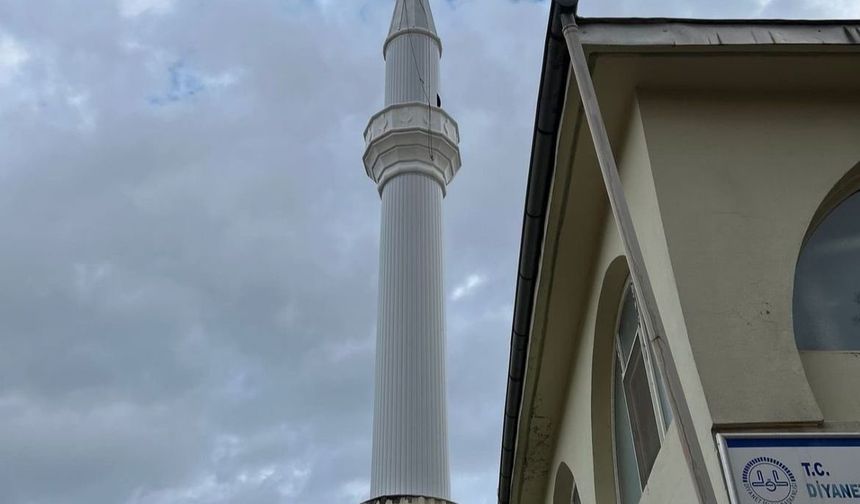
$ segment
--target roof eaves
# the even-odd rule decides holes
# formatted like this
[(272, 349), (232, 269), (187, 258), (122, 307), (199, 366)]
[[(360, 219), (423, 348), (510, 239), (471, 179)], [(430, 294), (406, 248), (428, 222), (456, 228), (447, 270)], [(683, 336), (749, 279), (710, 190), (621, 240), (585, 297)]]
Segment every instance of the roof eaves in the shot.
[(655, 46), (672, 47), (695, 46), (774, 46), (821, 45), (860, 46), (860, 20), (727, 20), (650, 18), (578, 18), (583, 46), (642, 46), (643, 50)]

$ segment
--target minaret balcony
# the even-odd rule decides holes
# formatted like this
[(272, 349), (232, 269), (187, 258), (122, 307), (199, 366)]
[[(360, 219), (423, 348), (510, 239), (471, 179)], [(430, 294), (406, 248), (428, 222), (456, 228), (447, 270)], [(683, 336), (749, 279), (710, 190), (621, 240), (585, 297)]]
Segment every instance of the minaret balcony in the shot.
[(364, 135), (367, 146), (363, 158), (367, 174), (377, 184), (381, 195), (386, 182), (403, 173), (416, 173), (428, 176), (439, 182), (444, 193), (448, 184), (455, 176), (461, 165), (459, 149), (459, 131), (457, 123), (443, 109), (418, 102), (389, 106), (371, 118)]

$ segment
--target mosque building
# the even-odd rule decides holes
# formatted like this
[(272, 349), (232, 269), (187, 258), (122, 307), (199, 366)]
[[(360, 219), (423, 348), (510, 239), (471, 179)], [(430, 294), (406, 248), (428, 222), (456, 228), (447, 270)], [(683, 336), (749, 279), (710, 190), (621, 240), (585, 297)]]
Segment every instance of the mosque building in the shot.
[(821, 21), (580, 18), (573, 0), (555, 0), (550, 9), (526, 196), (501, 451), (498, 500), (500, 504), (800, 504), (824, 502), (860, 502), (860, 187), (860, 21)]

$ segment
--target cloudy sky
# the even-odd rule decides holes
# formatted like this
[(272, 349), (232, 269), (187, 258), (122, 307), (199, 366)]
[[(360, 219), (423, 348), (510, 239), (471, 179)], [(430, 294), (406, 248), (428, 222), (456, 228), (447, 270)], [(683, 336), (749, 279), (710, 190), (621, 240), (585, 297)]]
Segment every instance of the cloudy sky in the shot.
[[(382, 48), (393, 0), (0, 0), (0, 502), (7, 504), (154, 504), (359, 503), (368, 493), (379, 210), (378, 194), (363, 172), (361, 131), (383, 100)], [(445, 47), (442, 94), (448, 111), (461, 122), (463, 166), (446, 199), (450, 425), (454, 498), (463, 504), (494, 503), (511, 317), (528, 155), (548, 5), (546, 1), (437, 0), (432, 4)], [(583, 14), (769, 17), (860, 17), (860, 0), (653, 0), (583, 0)]]

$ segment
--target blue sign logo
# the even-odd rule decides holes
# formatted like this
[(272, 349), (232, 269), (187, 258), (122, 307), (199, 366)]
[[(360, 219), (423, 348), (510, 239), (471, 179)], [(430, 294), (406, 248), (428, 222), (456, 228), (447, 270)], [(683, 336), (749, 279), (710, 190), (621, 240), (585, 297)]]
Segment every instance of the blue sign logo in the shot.
[(768, 457), (758, 457), (749, 461), (743, 469), (742, 482), (745, 489), (757, 504), (792, 504), (797, 496), (797, 483), (794, 475), (786, 465), (776, 459)]

